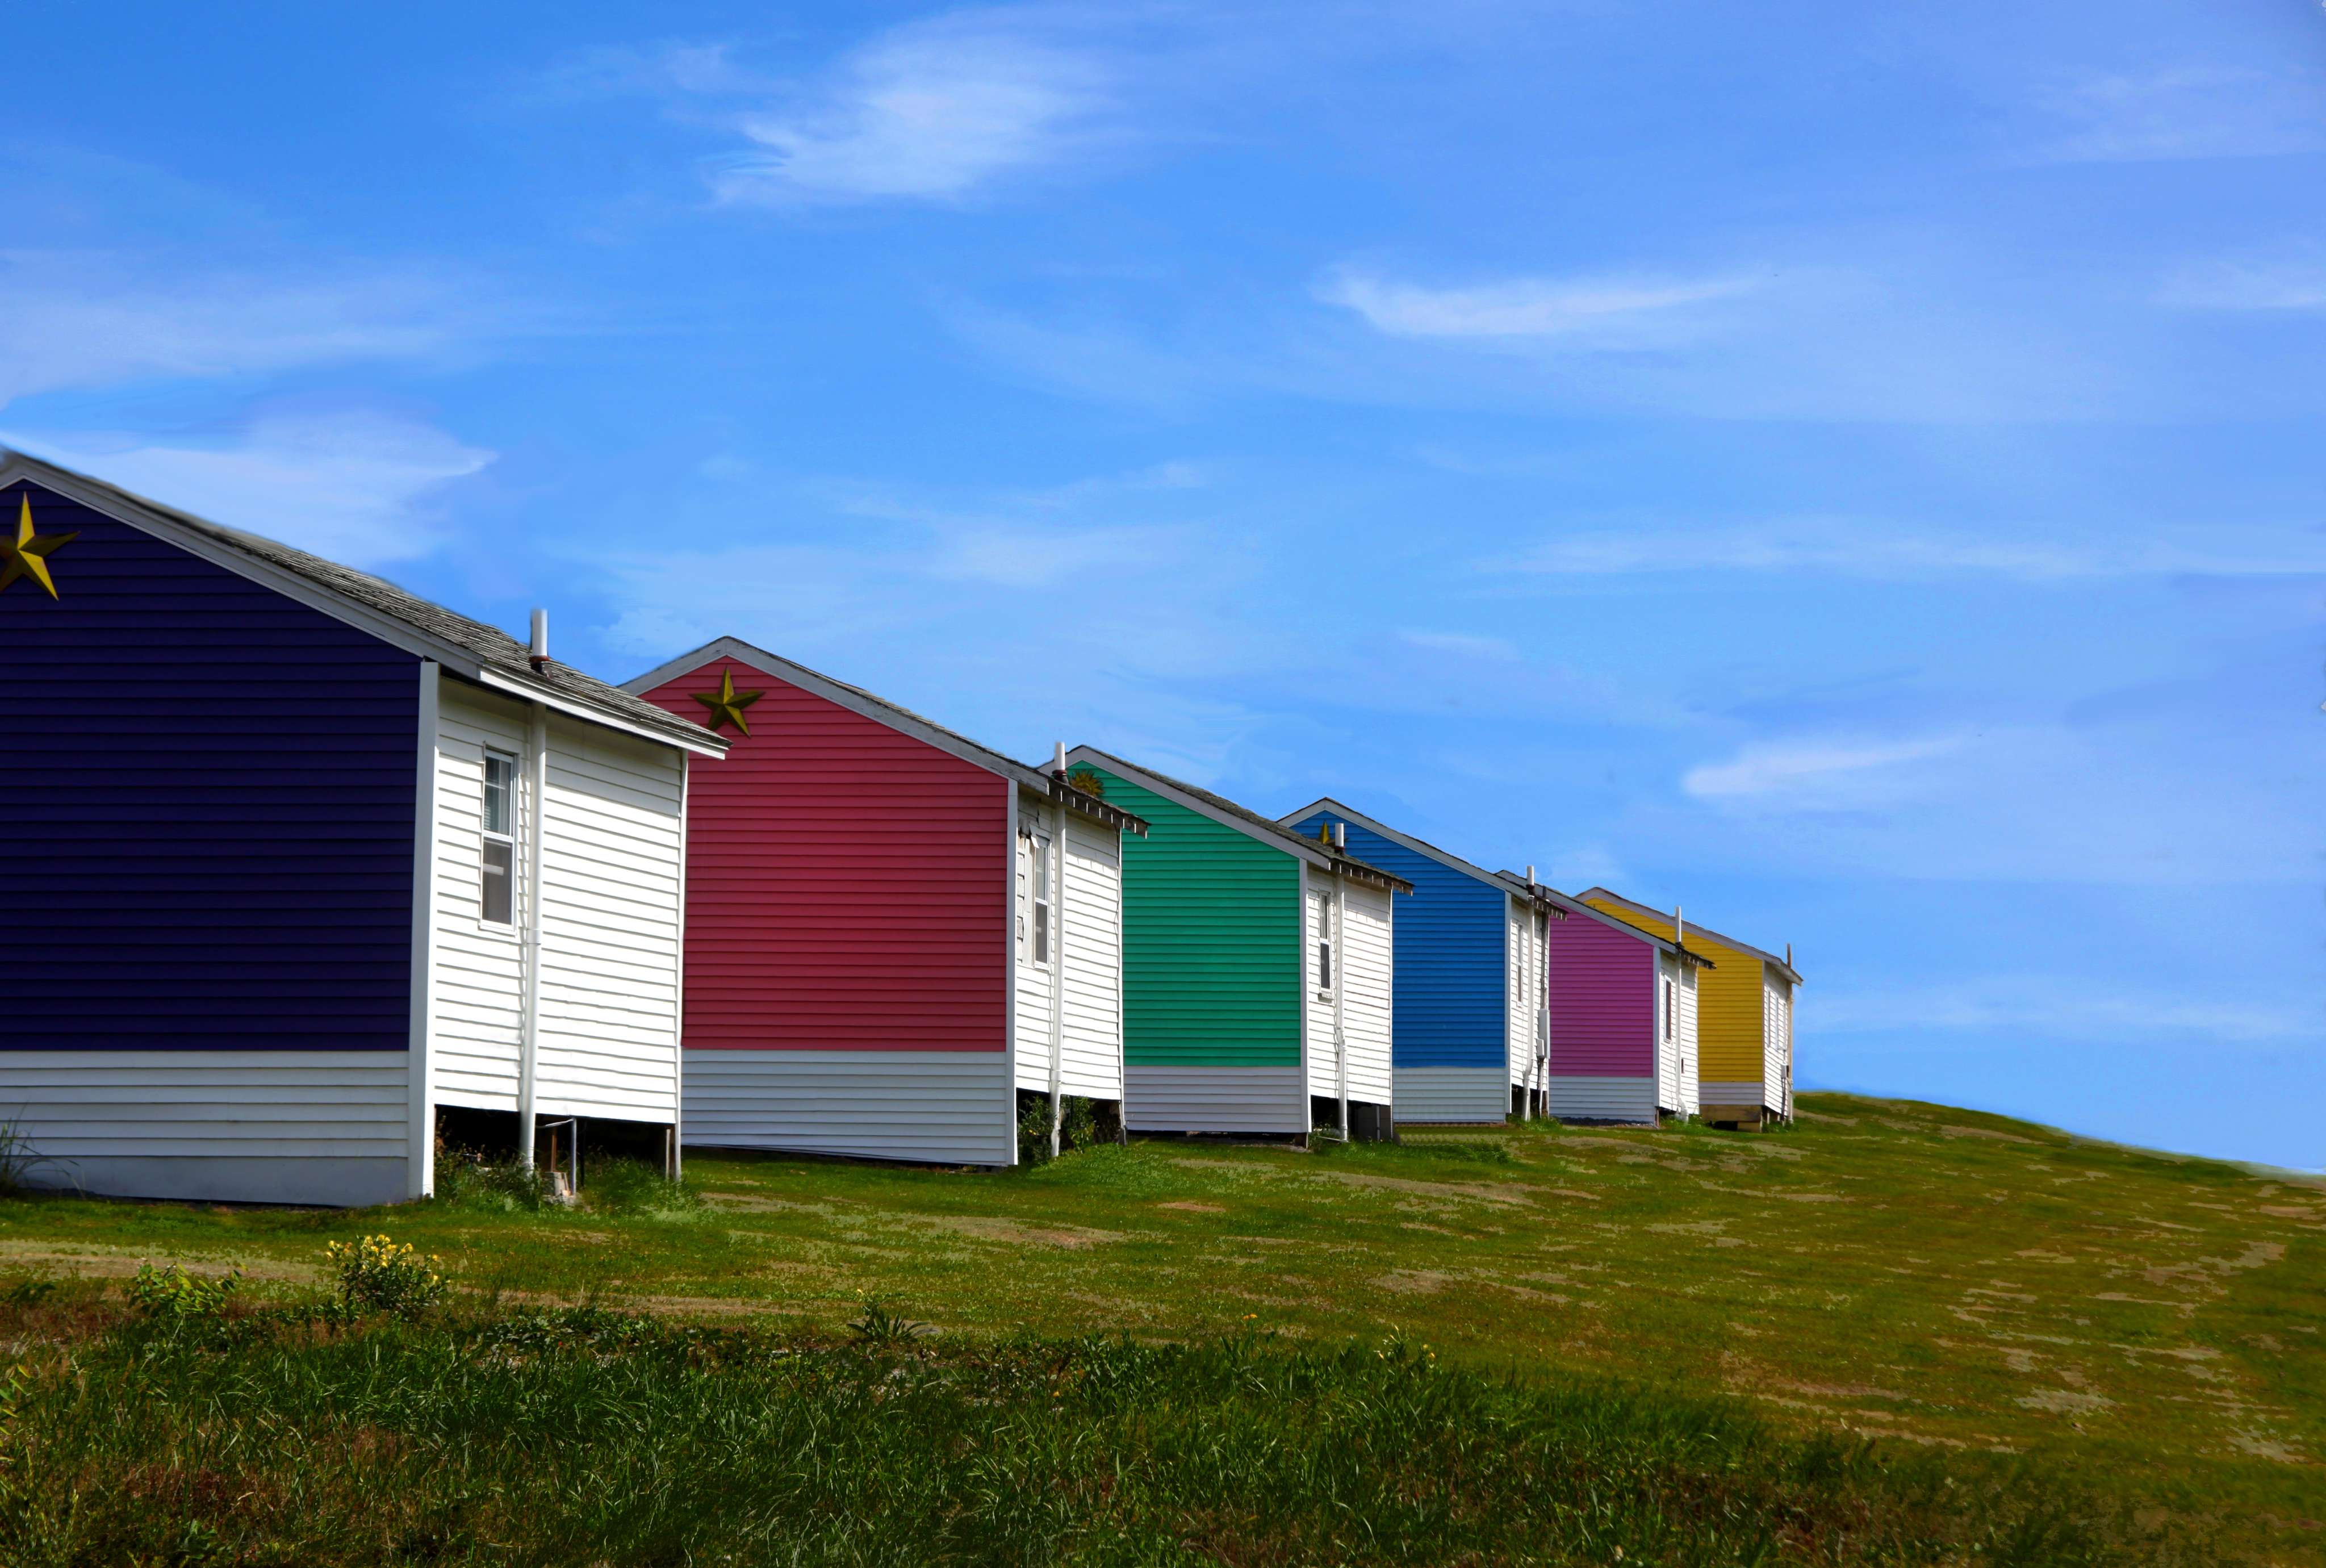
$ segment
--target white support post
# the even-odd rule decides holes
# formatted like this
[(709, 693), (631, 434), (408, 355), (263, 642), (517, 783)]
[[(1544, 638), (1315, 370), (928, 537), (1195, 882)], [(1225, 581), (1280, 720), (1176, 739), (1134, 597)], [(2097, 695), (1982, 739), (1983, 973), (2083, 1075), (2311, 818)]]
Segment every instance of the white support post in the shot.
[(412, 929), (407, 1071), (408, 1103), (406, 1197), (415, 1199), (433, 1194), (434, 1129), (432, 1038), (433, 988), (433, 943), (436, 849), (435, 832), (440, 716), (440, 665), (423, 658), (418, 666)]
[(1064, 1041), (1064, 995), (1065, 978), (1065, 873), (1066, 848), (1066, 811), (1063, 801), (1056, 806), (1054, 816), (1050, 929), (1050, 1043), (1048, 1081), (1050, 1102), (1050, 1154), (1054, 1159), (1059, 1154), (1063, 1110), (1062, 1062)]

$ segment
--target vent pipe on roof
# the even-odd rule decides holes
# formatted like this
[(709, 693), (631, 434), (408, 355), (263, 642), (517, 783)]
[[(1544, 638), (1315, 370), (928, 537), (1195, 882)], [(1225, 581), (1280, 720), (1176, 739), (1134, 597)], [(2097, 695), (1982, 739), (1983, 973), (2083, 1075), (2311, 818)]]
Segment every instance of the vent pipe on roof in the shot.
[(528, 660), (537, 673), (548, 659), (547, 611), (544, 608), (535, 608), (531, 612), (531, 640)]
[(1345, 823), (1334, 823), (1333, 827), (1333, 843), (1337, 850), (1345, 851), (1345, 835), (1346, 826)]
[(1067, 751), (1062, 740), (1055, 742), (1055, 748), (1052, 770), (1056, 777), (1064, 779), (1067, 772)]
[(1526, 882), (1531, 889), (1536, 885), (1536, 869), (1534, 864), (1530, 863), (1526, 869)]
[(1786, 964), (1788, 968), (1793, 968), (1792, 946), (1789, 941), (1786, 947)]
[(1683, 948), (1685, 944), (1685, 933), (1684, 918), (1679, 905), (1675, 904), (1675, 945)]

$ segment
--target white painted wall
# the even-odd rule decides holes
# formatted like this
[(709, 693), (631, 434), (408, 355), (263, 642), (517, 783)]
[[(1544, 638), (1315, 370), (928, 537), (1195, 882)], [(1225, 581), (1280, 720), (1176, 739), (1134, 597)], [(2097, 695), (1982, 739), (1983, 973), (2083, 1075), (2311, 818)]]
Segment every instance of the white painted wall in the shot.
[(1391, 1106), (1393, 1095), (1392, 1027), (1394, 896), (1391, 891), (1346, 882), (1344, 890), (1342, 945), (1345, 950), (1344, 1030), (1348, 1051), (1349, 1091), (1352, 1100)]
[[(1115, 1101), (1122, 1098), (1121, 902), (1121, 835), (1111, 826), (1066, 812), (1064, 831), (1064, 903), (1059, 959), (1063, 964), (1065, 1051), (1061, 1067), (1061, 1093)], [(1017, 1087), (1047, 1094), (1049, 1087), (1054, 966), (1036, 966), (1031, 958), (1030, 855), (1023, 835), (1018, 842), (1013, 938), (1016, 954), (1014, 993)], [(1055, 837), (1060, 813), (1028, 792), (1019, 797), (1020, 826)]]
[(1507, 1087), (1525, 1085), (1530, 1081), (1534, 1054), (1534, 1025), (1528, 1002), (1530, 982), (1540, 973), (1532, 910), (1516, 898), (1506, 898), (1504, 925), (1505, 958), (1504, 968), (1505, 990), (1504, 1022)]
[(1668, 1112), (1678, 1112), (1682, 1101), (1682, 1055), (1679, 993), (1680, 971), (1684, 966), (1676, 956), (1658, 949), (1656, 966), (1655, 1019), (1658, 1106)]
[[(544, 1118), (578, 1115), (656, 1123), (673, 1122), (678, 1111), (682, 755), (676, 750), (554, 714), (550, 720), (546, 837), (543, 842), (541, 992), (535, 1105)], [(524, 705), (446, 679), (440, 698), (430, 1073), (435, 1103), (507, 1111), (517, 1108), (522, 920), (500, 927), (479, 918), (484, 755), (488, 748), (523, 758), (527, 718)], [(537, 807), (523, 766), (516, 770), (519, 863), (534, 845)]]
[(1699, 1006), (1700, 972), (1697, 964), (1682, 964), (1680, 980), (1681, 1076), (1679, 1114), (1694, 1116), (1700, 1108), (1699, 1087), (1700, 1053)]
[(1764, 967), (1763, 1084), (1763, 1105), (1780, 1115), (1791, 1116), (1788, 1069), (1791, 1059), (1791, 1023), (1792, 1005), (1791, 983)]

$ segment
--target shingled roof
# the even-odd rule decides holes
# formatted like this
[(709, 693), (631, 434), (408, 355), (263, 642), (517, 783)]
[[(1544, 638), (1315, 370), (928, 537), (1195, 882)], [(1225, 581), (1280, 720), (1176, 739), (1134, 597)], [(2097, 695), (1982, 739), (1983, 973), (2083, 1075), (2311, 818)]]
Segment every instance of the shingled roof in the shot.
[(729, 742), (710, 731), (553, 658), (535, 668), (526, 646), (498, 629), (455, 612), (384, 580), (254, 533), (222, 526), (22, 453), (0, 447), (0, 487), (27, 480), (310, 602), (312, 607), (446, 665), (453, 672), (505, 693), (708, 754), (723, 755)]

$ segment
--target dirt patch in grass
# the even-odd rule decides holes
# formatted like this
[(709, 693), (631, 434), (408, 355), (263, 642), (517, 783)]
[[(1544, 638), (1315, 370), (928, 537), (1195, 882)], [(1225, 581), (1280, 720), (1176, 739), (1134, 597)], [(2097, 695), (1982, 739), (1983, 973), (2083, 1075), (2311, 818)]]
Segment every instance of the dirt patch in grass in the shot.
[(1531, 1206), (1527, 1190), (1472, 1183), (1442, 1183), (1345, 1171), (1329, 1171), (1312, 1173), (1320, 1178), (1355, 1186), (1459, 1200), (1483, 1201), (1501, 1205), (1522, 1207)]

